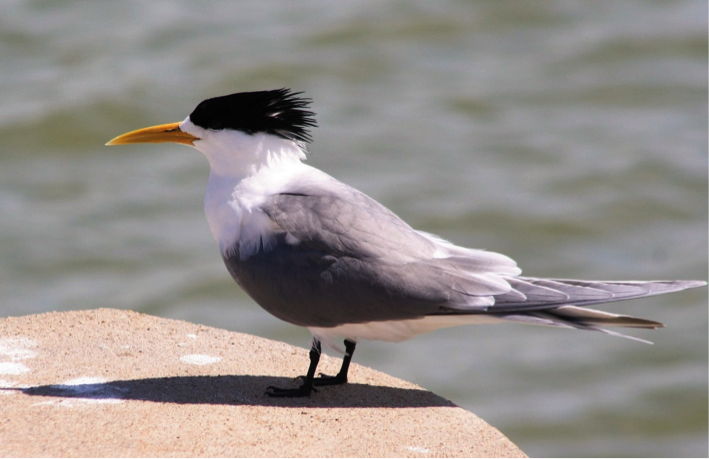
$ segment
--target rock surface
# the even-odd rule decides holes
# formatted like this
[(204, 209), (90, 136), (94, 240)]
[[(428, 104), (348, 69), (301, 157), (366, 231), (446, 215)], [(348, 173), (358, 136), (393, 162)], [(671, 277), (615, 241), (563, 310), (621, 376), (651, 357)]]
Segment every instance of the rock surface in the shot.
[[(524, 453), (498, 431), (473, 414), (420, 387), (355, 364), (350, 369), (350, 384), (323, 388), (307, 399), (272, 399), (263, 394), (267, 386), (296, 386), (294, 379), (308, 366), (307, 350), (253, 336), (121, 310), (102, 309), (86, 311), (62, 312), (0, 319), (0, 456), (156, 456), (240, 456), (483, 457), (525, 457)], [(342, 361), (324, 355), (319, 370), (334, 375)]]

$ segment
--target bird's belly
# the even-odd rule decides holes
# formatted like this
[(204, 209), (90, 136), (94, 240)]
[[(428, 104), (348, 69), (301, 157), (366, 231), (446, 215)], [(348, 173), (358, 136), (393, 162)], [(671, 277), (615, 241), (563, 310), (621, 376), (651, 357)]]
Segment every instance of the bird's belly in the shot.
[(359, 339), (399, 342), (411, 339), (418, 335), (428, 333), (438, 329), (456, 326), (476, 324), (491, 324), (503, 322), (504, 320), (492, 315), (480, 314), (470, 314), (466, 315), (433, 315), (420, 318), (351, 324), (346, 324), (334, 327), (308, 327), (313, 336), (317, 337), (322, 342), (333, 349), (338, 350), (339, 339), (347, 339), (355, 342)]

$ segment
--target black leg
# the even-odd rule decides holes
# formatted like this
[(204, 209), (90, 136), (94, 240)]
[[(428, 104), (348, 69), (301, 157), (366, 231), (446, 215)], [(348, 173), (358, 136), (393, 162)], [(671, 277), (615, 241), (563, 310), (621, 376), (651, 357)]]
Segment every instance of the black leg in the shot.
[(330, 376), (322, 374), (313, 380), (313, 384), (316, 386), (344, 384), (348, 382), (348, 376), (347, 378), (350, 363), (357, 343), (347, 340), (344, 341), (346, 352), (339, 373), (335, 376)]
[(313, 384), (314, 377), (321, 353), (321, 346), (320, 341), (313, 337), (312, 347), (309, 354), (310, 358), (310, 365), (307, 374), (304, 378), (303, 384), (298, 389), (284, 389), (271, 386), (267, 387), (266, 395), (273, 397), (300, 397), (309, 396), (314, 389)]

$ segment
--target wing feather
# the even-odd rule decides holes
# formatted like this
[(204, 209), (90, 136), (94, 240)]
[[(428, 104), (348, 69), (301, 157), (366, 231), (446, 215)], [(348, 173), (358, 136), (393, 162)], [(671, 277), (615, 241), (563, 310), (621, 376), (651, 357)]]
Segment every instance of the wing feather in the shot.
[[(348, 324), (359, 324), (416, 319), (432, 316), (466, 316), (488, 314), (491, 319), (610, 332), (600, 329), (598, 325), (656, 329), (661, 323), (589, 309), (582, 306), (662, 294), (703, 285), (700, 281), (632, 281), (614, 282), (524, 277), (514, 261), (498, 253), (460, 247), (433, 235), (415, 230), (386, 208), (360, 192), (331, 178), (322, 182), (304, 182), (285, 193), (271, 195), (260, 204), (259, 209), (270, 221), (261, 228), (269, 228), (268, 242), (246, 258), (225, 255), (227, 267), (243, 288), (264, 308), (281, 319), (300, 325), (325, 329)], [(461, 317), (461, 323), (470, 321)]]

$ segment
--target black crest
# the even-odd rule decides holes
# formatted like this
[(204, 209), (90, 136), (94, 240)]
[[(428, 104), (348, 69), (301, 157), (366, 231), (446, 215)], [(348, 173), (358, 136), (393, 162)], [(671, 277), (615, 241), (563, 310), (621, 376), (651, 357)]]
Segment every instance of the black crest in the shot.
[(313, 112), (306, 110), (311, 103), (310, 99), (298, 97), (302, 92), (293, 92), (289, 89), (283, 88), (274, 90), (237, 93), (205, 100), (198, 105), (190, 115), (190, 120), (196, 125), (206, 129), (217, 130), (228, 129), (237, 130), (250, 134), (261, 132), (272, 134), (287, 139), (300, 142), (309, 142), (311, 138), (307, 127), (315, 127), (316, 123)]

